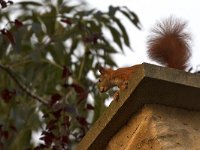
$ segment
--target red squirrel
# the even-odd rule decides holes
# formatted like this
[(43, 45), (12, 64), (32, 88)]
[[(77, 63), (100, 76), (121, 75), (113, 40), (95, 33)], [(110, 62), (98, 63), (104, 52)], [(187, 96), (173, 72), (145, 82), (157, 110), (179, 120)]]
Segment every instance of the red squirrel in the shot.
[[(186, 22), (184, 22), (178, 19), (171, 17), (159, 23), (151, 30), (151, 33), (147, 41), (148, 47), (147, 52), (150, 59), (154, 60), (163, 65), (167, 67), (174, 68), (182, 70), (186, 69), (188, 64), (187, 63), (191, 55), (190, 50), (190, 42), (191, 38), (189, 33), (185, 30), (186, 26)], [(115, 70), (108, 68), (104, 68), (102, 67), (101, 66), (99, 70), (101, 74), (99, 80), (99, 86), (100, 92), (105, 92), (109, 90), (111, 88), (117, 86), (120, 90), (116, 92), (113, 97), (117, 100), (119, 96), (119, 91), (127, 88), (128, 84), (129, 77), (133, 74), (135, 69), (139, 65), (135, 65), (130, 67), (122, 68)]]

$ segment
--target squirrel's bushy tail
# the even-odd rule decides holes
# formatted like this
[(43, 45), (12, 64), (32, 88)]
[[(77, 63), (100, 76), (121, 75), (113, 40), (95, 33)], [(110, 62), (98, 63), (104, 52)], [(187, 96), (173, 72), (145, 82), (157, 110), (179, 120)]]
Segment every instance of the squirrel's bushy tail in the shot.
[(189, 33), (185, 31), (186, 23), (178, 19), (176, 19), (172, 17), (171, 17), (166, 20), (162, 22), (159, 22), (152, 30), (151, 34), (148, 38), (147, 45), (148, 43), (148, 54), (150, 58), (156, 61), (161, 64), (171, 68), (181, 69), (182, 70), (186, 69), (187, 65), (187, 63), (191, 55), (190, 48), (190, 44), (191, 38)]

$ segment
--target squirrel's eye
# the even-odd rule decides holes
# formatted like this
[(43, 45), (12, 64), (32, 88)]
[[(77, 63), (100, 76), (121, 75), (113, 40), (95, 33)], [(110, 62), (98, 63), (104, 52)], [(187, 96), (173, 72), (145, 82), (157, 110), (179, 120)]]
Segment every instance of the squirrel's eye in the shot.
[(101, 79), (99, 79), (99, 82), (101, 82)]

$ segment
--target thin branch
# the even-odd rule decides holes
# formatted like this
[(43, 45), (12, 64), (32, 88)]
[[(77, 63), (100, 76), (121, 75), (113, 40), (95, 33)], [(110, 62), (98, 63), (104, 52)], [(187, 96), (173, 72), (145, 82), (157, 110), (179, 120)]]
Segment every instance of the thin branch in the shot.
[(0, 63), (0, 68), (6, 72), (13, 80), (21, 89), (23, 91), (28, 95), (34, 99), (40, 102), (45, 105), (49, 105), (48, 104), (45, 100), (31, 92), (31, 90), (29, 89), (19, 81), (18, 80), (13, 74), (10, 68), (1, 64)]

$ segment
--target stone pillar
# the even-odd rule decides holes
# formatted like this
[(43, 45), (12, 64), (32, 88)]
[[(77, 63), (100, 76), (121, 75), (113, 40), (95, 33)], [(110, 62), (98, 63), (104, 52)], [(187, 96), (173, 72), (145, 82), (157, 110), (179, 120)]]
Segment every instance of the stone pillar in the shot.
[(128, 83), (128, 89), (120, 92), (118, 101), (113, 101), (111, 104), (94, 124), (76, 148), (78, 150), (102, 150), (106, 149), (111, 150), (196, 150), (200, 149), (200, 81), (200, 75), (188, 73), (183, 71), (143, 63), (137, 69)]
[(116, 133), (108, 143), (107, 150), (199, 150), (200, 148), (200, 117), (200, 111), (193, 111), (160, 105), (145, 105), (139, 112), (132, 116), (128, 122)]

